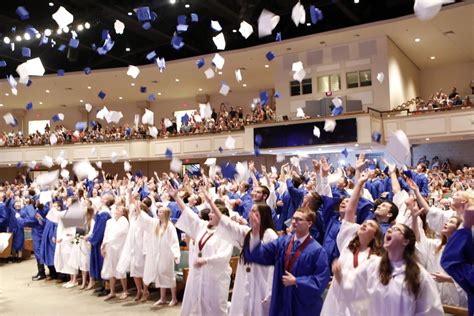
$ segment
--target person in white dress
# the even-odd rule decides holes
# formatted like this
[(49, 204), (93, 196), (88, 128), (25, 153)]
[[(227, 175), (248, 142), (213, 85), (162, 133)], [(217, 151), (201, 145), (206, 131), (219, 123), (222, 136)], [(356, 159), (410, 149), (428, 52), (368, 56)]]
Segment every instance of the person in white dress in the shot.
[[(247, 316), (256, 315), (269, 315), (269, 309), (271, 298), (274, 268), (273, 266), (265, 266), (245, 261), (244, 249), (250, 247), (251, 230), (259, 231), (260, 240), (264, 245), (278, 238), (273, 222), (271, 208), (267, 205), (263, 203), (253, 205), (250, 210), (249, 219), (251, 227), (237, 223), (227, 216), (223, 216), (210, 197), (208, 193), (203, 190), (204, 195), (207, 201), (211, 206), (216, 216), (220, 219), (218, 227), (216, 231), (216, 237), (222, 238), (230, 243), (234, 246), (242, 250), (238, 264), (229, 315), (243, 315)], [(257, 216), (258, 221), (254, 220)]]
[(444, 314), (439, 293), (435, 283), (431, 276), (417, 261), (415, 253), (415, 247), (416, 239), (413, 230), (406, 225), (397, 223), (388, 229), (384, 238), (384, 248), (386, 252), (380, 257), (373, 256), (362, 265), (353, 278), (353, 280), (349, 280), (347, 273), (342, 269), (339, 260), (333, 264), (333, 271), (336, 282), (340, 283), (345, 300), (349, 302), (358, 302), (364, 305), (368, 316), (403, 316), (443, 316)]
[[(154, 304), (155, 306), (167, 304), (172, 307), (177, 304), (175, 271), (174, 266), (180, 262), (180, 247), (176, 229), (170, 220), (171, 210), (166, 207), (159, 207), (156, 218), (149, 217), (146, 206), (138, 213), (138, 224), (140, 229), (144, 231), (147, 242), (144, 248), (145, 256), (144, 283), (148, 285), (153, 282), (156, 288), (160, 288), (160, 299)], [(172, 299), (168, 304), (166, 300), (166, 289), (171, 288)]]
[[(337, 245), (340, 252), (339, 261), (347, 283), (351, 282), (351, 279), (356, 275), (363, 264), (373, 256), (380, 256), (383, 251), (383, 234), (380, 225), (374, 220), (367, 220), (361, 225), (355, 223), (358, 201), (367, 179), (367, 175), (362, 175), (359, 179), (348, 202), (340, 230), (337, 236)], [(333, 281), (324, 302), (321, 314), (323, 316), (359, 316), (367, 314), (364, 305), (346, 301), (340, 286), (338, 282)]]
[(116, 295), (115, 290), (116, 279), (120, 279), (123, 291), (122, 295), (127, 295), (127, 281), (126, 274), (117, 271), (117, 266), (129, 227), (129, 223), (126, 216), (126, 210), (123, 203), (119, 203), (114, 210), (112, 218), (107, 221), (103, 241), (101, 247), (101, 252), (104, 259), (101, 275), (104, 280), (109, 280), (110, 284), (110, 294), (104, 300), (109, 300), (115, 298)]
[[(230, 283), (231, 269), (229, 262), (232, 254), (232, 245), (223, 239), (215, 237), (215, 232), (217, 224), (217, 217), (211, 209), (209, 216), (209, 222), (202, 220), (188, 207), (178, 195), (176, 190), (168, 185), (167, 188), (168, 192), (175, 200), (182, 211), (182, 213), (176, 225), (176, 227), (184, 232), (194, 240), (194, 244), (190, 246), (197, 255), (190, 267), (181, 310), (181, 315), (210, 315), (214, 316), (227, 315), (227, 300)], [(220, 211), (228, 216), (228, 210), (223, 207)]]
[[(71, 254), (76, 233), (76, 227), (70, 227), (66, 228), (63, 223), (62, 218), (67, 212), (60, 212), (55, 242), (56, 244), (56, 248), (54, 256), (54, 265), (57, 272), (70, 275), (71, 280), (62, 286), (69, 289), (78, 285), (77, 279), (77, 275), (78, 271), (76, 267), (69, 265), (69, 258)], [(74, 203), (71, 197), (66, 202), (66, 207), (68, 207)]]

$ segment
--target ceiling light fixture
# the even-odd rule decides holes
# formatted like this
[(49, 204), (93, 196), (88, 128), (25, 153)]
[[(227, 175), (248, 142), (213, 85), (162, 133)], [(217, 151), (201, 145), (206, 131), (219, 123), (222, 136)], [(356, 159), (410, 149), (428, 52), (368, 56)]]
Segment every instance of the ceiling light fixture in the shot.
[(218, 74), (221, 75), (224, 73), (221, 71), (219, 71)]
[(131, 83), (131, 86), (135, 86), (135, 83)]
[(50, 90), (46, 89), (45, 91), (46, 93), (50, 93)]
[(160, 92), (156, 93), (160, 96), (163, 94)]
[(52, 32), (50, 29), (45, 29), (44, 34), (44, 35), (49, 36), (53, 33)]
[(269, 68), (269, 65), (267, 64), (266, 63), (264, 67), (266, 68)]
[(93, 87), (89, 86), (86, 88), (90, 90), (90, 89)]
[(185, 8), (189, 8), (191, 6), (189, 4), (185, 4)]
[(52, 7), (54, 6), (54, 3), (53, 2), (49, 2), (49, 6)]
[(15, 38), (16, 41), (19, 42), (23, 39), (22, 38), (20, 35), (17, 35)]
[(6, 44), (10, 44), (11, 41), (9, 37), (6, 36), (3, 38), (3, 42)]
[(247, 83), (246, 85), (244, 82), (243, 87), (247, 87)]
[(430, 56), (429, 59), (431, 60), (433, 60), (437, 57), (433, 56)]
[(178, 82), (181, 80), (177, 78), (176, 77), (175, 81)]
[(62, 30), (61, 29), (57, 29), (56, 34), (60, 35), (61, 33), (62, 35)]
[(1, 104), (0, 103), (0, 107), (3, 107), (5, 105)]
[(359, 0), (354, 0), (354, 3), (357, 4), (359, 3)]
[(126, 52), (130, 52), (131, 49), (128, 47), (126, 47), (125, 50)]
[(9, 96), (9, 93), (5, 93), (5, 96)]
[(26, 40), (30, 40), (31, 39), (31, 35), (28, 33), (24, 33), (23, 38)]
[(417, 43), (421, 41), (421, 39), (419, 38), (415, 38), (414, 42), (415, 41)]
[(38, 33), (34, 36), (38, 39), (41, 38), (41, 34), (39, 33)]
[(309, 23), (306, 23), (306, 26), (311, 26), (313, 24)]
[(427, 141), (429, 141), (431, 139), (428, 137), (424, 139)]
[(38, 103), (41, 105), (44, 103), (41, 101)]
[(175, 4), (176, 2), (176, 0), (169, 0), (170, 4)]
[(198, 89), (199, 91), (203, 91), (203, 89), (201, 88)]
[(85, 22), (84, 25), (84, 26), (86, 29), (90, 29), (91, 26), (89, 22)]
[(232, 32), (235, 33), (238, 31), (235, 29), (233, 29)]
[(81, 24), (80, 23), (77, 27), (78, 32), (79, 31), (83, 31), (84, 30), (84, 26)]
[(128, 16), (132, 16), (134, 14), (132, 12), (128, 12)]
[(81, 99), (80, 102), (81, 103), (85, 102)]
[(62, 29), (64, 33), (68, 33), (70, 29), (69, 28), (67, 25), (66, 27), (65, 27)]
[(124, 98), (120, 96), (119, 99), (122, 100)]

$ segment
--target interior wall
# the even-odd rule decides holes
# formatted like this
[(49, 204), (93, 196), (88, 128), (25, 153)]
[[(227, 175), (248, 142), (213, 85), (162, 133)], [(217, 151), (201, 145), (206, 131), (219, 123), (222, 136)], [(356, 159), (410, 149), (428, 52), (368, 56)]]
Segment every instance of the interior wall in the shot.
[(425, 156), (431, 162), (433, 157), (438, 156), (440, 161), (444, 161), (448, 158), (450, 162), (452, 167), (456, 168), (464, 165), (465, 164), (472, 166), (473, 162), (472, 148), (474, 148), (474, 140), (465, 140), (467, 141), (445, 142), (436, 143), (428, 144), (424, 144), (414, 145), (412, 148), (412, 160), (414, 165), (418, 162), (421, 157)]
[(388, 76), (390, 96), (390, 108), (392, 109), (413, 98), (421, 94), (420, 73), (420, 69), (407, 57), (403, 51), (401, 51), (397, 45), (389, 39), (388, 42), (388, 62), (389, 76)]
[(474, 62), (466, 63), (454, 64), (424, 69), (421, 72), (421, 97), (426, 100), (433, 94), (441, 89), (444, 93), (448, 94), (452, 91), (452, 87), (456, 87), (458, 92), (461, 96), (470, 95), (471, 93), (470, 84), (473, 79), (474, 81)]

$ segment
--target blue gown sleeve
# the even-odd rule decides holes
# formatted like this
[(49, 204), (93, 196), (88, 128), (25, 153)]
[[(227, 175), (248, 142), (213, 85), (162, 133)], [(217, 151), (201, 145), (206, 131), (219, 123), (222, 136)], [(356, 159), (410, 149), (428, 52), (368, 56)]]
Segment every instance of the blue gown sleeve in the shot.
[(111, 217), (109, 216), (97, 216), (97, 220), (94, 226), (94, 228), (89, 240), (90, 244), (94, 246), (100, 246), (100, 243), (102, 243), (103, 237), (105, 232), (106, 224), (107, 220)]
[(290, 195), (292, 200), (297, 201), (302, 200), (304, 196), (304, 194), (303, 190), (296, 188), (295, 188), (291, 179), (287, 179), (286, 182), (287, 186), (287, 190)]
[(324, 249), (320, 248), (314, 262), (309, 262), (314, 268), (314, 272), (310, 275), (296, 277), (296, 280), (299, 297), (303, 299), (310, 299), (316, 296), (321, 296), (325, 290), (330, 278), (329, 266), (328, 261), (328, 257)]
[(277, 255), (280, 241), (281, 237), (269, 243), (263, 244), (260, 241), (253, 251), (250, 251), (250, 247), (246, 247), (244, 253), (246, 260), (257, 263), (263, 265), (274, 265), (276, 260)]

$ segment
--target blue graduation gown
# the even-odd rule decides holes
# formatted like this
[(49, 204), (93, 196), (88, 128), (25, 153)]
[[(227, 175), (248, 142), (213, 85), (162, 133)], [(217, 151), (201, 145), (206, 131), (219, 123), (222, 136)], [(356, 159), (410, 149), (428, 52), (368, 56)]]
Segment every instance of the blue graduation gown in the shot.
[(171, 209), (170, 219), (174, 225), (175, 224), (179, 218), (181, 214), (181, 210), (178, 205), (177, 202), (173, 201), (169, 203), (167, 207)]
[(385, 187), (383, 183), (379, 178), (376, 178), (371, 181), (368, 181), (365, 186), (369, 191), (374, 199), (378, 199), (384, 191)]
[(291, 179), (286, 179), (287, 190), (283, 194), (281, 199), (283, 202), (283, 206), (280, 210), (280, 214), (276, 228), (278, 230), (285, 230), (285, 221), (292, 217), (297, 208), (299, 208), (303, 201), (304, 195), (304, 189), (295, 188)]
[(108, 212), (103, 211), (99, 212), (95, 215), (95, 221), (94, 228), (90, 237), (89, 241), (91, 244), (90, 272), (90, 274), (94, 279), (99, 280), (101, 279), (101, 272), (103, 264), (103, 258), (100, 250), (101, 246), (104, 236), (106, 226), (106, 222), (112, 217)]
[(56, 244), (53, 242), (53, 238), (56, 238), (57, 227), (57, 223), (55, 223), (45, 218), (45, 224), (44, 226), (43, 237), (41, 241), (40, 251), (40, 255), (42, 262), (48, 266), (54, 266), (54, 257)]
[(9, 211), (7, 207), (6, 203), (2, 202), (0, 204), (0, 232), (6, 232), (9, 225)]
[(240, 197), (242, 203), (236, 209), (237, 212), (248, 221), (249, 219), (250, 210), (253, 204), (253, 202), (250, 191), (249, 189), (247, 192)]
[(284, 287), (282, 279), (285, 273), (285, 258), (287, 247), (294, 235), (281, 237), (267, 244), (259, 244), (251, 253), (248, 246), (245, 251), (246, 260), (264, 265), (275, 265), (274, 273), (271, 304), (270, 309), (270, 315), (284, 315), (289, 316), (296, 315), (319, 315), (323, 304), (322, 295), (329, 281), (329, 266), (325, 250), (312, 238), (308, 244), (296, 261), (291, 272), (296, 278), (297, 282), (297, 286)]
[(474, 315), (474, 265), (473, 267), (474, 259), (474, 242), (472, 232), (470, 229), (463, 228), (456, 231), (448, 240), (441, 258), (441, 265), (446, 272), (461, 286), (468, 296), (468, 315)]
[(427, 197), (429, 193), (428, 184), (428, 179), (426, 175), (427, 174), (421, 173), (423, 174), (415, 174), (414, 177), (414, 182), (418, 185), (419, 189), (420, 192), (422, 196)]

